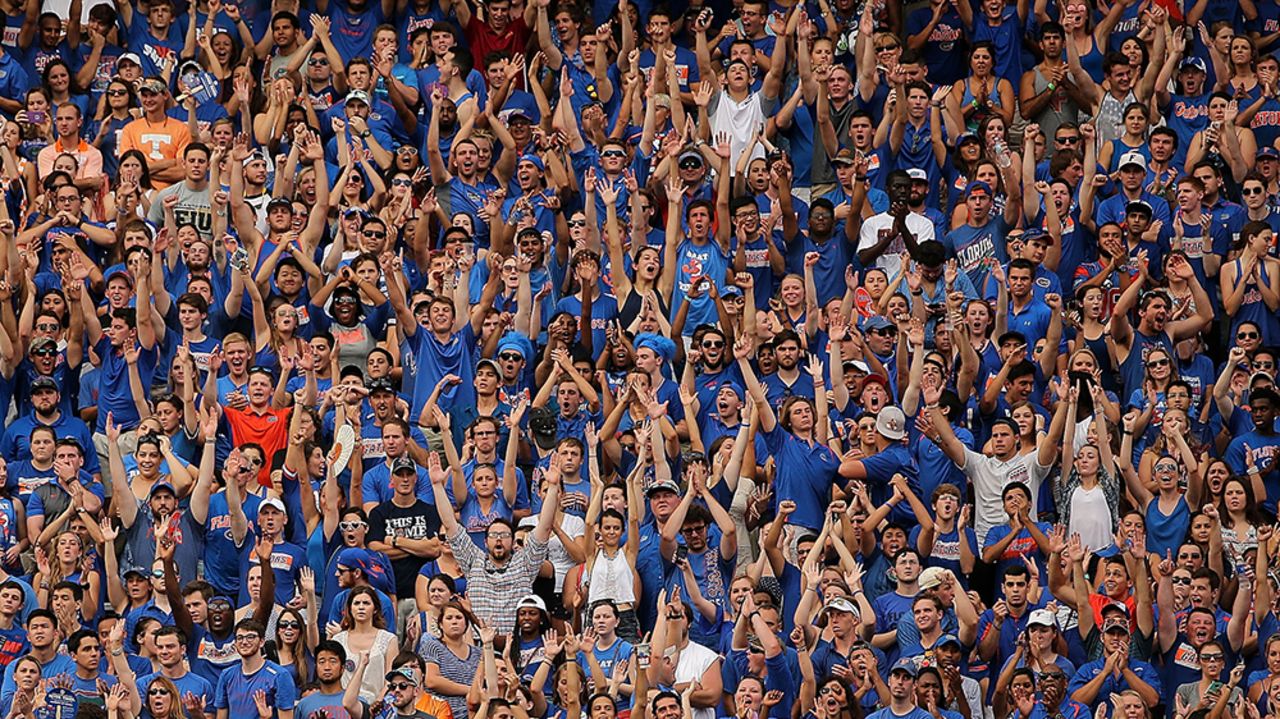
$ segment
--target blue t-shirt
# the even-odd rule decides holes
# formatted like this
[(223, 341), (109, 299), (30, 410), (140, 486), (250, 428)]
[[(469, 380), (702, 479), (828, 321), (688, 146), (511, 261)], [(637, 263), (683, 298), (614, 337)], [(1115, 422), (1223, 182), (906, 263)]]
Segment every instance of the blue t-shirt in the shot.
[(227, 709), (230, 717), (247, 717), (258, 716), (253, 694), (259, 691), (265, 692), (268, 706), (274, 708), (273, 716), (278, 718), (280, 709), (292, 710), (297, 703), (298, 691), (290, 672), (274, 662), (264, 661), (263, 666), (253, 673), (245, 676), (240, 665), (228, 667), (220, 676), (216, 687), (215, 710)]

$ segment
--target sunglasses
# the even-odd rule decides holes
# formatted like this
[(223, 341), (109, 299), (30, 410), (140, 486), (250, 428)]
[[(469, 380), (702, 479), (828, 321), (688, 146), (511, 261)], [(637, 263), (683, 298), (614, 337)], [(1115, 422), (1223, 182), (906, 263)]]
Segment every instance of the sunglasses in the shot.
[(524, 359), (522, 355), (517, 353), (503, 353), (498, 355), (499, 360), (503, 361), (516, 362), (521, 361)]
[(702, 163), (700, 161), (693, 159), (689, 159), (679, 163), (678, 167), (683, 170), (694, 169), (702, 167)]
[(701, 343), (701, 346), (705, 349), (716, 349), (725, 347), (725, 342), (722, 340), (706, 340)]
[(414, 146), (407, 145), (403, 145), (396, 149), (397, 154), (401, 154), (410, 156), (414, 156), (418, 154), (418, 149)]
[(601, 158), (625, 158), (626, 154), (624, 151), (615, 149), (613, 150), (607, 150), (601, 153)]
[(876, 47), (875, 50), (877, 52), (885, 52), (901, 48), (899, 44), (895, 43), (893, 44), (889, 44)]
[(1250, 339), (1258, 339), (1260, 336), (1258, 332), (1239, 332), (1235, 337), (1239, 340)]
[(276, 626), (280, 629), (291, 629), (298, 630), (301, 626), (298, 621), (289, 620), (287, 621), (278, 621)]
[(567, 222), (568, 227), (572, 228), (585, 227), (587, 222), (583, 219), (574, 219)]
[(1266, 361), (1255, 361), (1253, 365), (1255, 369), (1269, 369), (1274, 368), (1275, 364), (1274, 362)]
[(388, 688), (394, 691), (402, 691), (414, 688), (413, 684), (406, 682), (394, 682), (388, 684)]
[(1055, 143), (1065, 145), (1078, 144), (1080, 140), (1080, 136), (1071, 136), (1065, 137), (1055, 138)]
[(159, 688), (152, 688), (147, 691), (148, 696), (167, 696), (172, 693), (167, 689), (161, 687)]
[(375, 239), (384, 239), (387, 237), (387, 233), (384, 231), (369, 231), (367, 230), (362, 233), (367, 237)]
[(342, 297), (334, 300), (334, 305), (353, 305), (357, 304), (357, 299), (350, 297)]
[(1175, 585), (1185, 585), (1189, 586), (1191, 583), (1191, 579), (1188, 577), (1171, 577), (1171, 583)]
[(56, 324), (38, 324), (34, 327), (37, 331), (46, 332), (55, 332), (59, 330), (60, 326)]
[(343, 531), (355, 531), (361, 528), (368, 526), (364, 521), (345, 521), (339, 523), (339, 529)]
[(119, 89), (115, 89), (113, 90), (108, 90), (105, 94), (111, 97), (116, 97), (125, 96), (129, 93), (125, 90)]
[(312, 58), (307, 61), (308, 66), (325, 66), (329, 65), (328, 59), (323, 57), (319, 57), (315, 58)]
[(1165, 366), (1169, 365), (1170, 361), (1167, 359), (1159, 359), (1148, 362), (1147, 366), (1151, 368)]
[(54, 356), (59, 352), (53, 348), (42, 348), (37, 350), (34, 350), (30, 353), (35, 356)]
[(1241, 192), (1243, 196), (1248, 196), (1261, 195), (1265, 194), (1264, 188), (1260, 187), (1255, 187), (1253, 188), (1243, 188)]
[(1221, 662), (1225, 660), (1224, 654), (1204, 654), (1202, 653), (1199, 658), (1203, 662)]

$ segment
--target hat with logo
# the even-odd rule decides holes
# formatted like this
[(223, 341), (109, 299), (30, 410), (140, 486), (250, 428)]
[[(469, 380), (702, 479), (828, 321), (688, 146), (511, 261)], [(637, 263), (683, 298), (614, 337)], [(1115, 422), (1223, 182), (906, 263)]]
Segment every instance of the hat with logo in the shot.
[(901, 409), (895, 406), (889, 406), (884, 408), (877, 414), (875, 428), (877, 432), (888, 439), (896, 441), (904, 438), (906, 434), (905, 425), (906, 421), (905, 415)]

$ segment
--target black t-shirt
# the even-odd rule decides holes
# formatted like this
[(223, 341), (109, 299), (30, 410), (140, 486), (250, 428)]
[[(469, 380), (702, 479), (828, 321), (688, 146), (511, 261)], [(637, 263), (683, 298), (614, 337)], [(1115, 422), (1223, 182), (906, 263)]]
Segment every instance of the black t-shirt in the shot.
[[(441, 522), (435, 506), (418, 499), (409, 507), (400, 507), (389, 501), (381, 503), (370, 512), (368, 541), (389, 543), (392, 536), (402, 539), (430, 539), (440, 532)], [(414, 596), (416, 578), (422, 566), (427, 560), (416, 556), (410, 555), (400, 559), (392, 559), (392, 565), (395, 576), (397, 597), (401, 599)]]

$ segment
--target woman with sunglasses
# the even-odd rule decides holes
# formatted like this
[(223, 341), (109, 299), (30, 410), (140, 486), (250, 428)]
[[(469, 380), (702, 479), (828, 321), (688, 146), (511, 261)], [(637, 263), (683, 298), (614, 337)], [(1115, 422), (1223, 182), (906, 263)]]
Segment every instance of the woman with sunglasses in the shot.
[[(309, 622), (300, 610), (287, 606), (279, 614), (276, 620), (273, 638), (264, 645), (264, 652), (267, 658), (285, 668), (292, 676), (297, 686), (301, 687), (306, 685), (313, 674), (314, 668), (314, 658), (312, 654), (312, 648), (319, 638), (318, 629), (315, 622)], [(314, 575), (311, 579), (312, 592), (314, 592)], [(314, 633), (316, 640), (313, 644), (311, 637)]]
[[(1140, 471), (1136, 471), (1132, 464), (1134, 435), (1137, 413), (1131, 410), (1122, 420), (1122, 434), (1118, 462), (1120, 472), (1129, 491), (1135, 499), (1146, 520), (1146, 545), (1148, 552), (1161, 556), (1177, 550), (1191, 527), (1191, 507), (1200, 506), (1203, 483), (1200, 479), (1199, 464), (1182, 437), (1180, 422), (1168, 420), (1160, 440), (1165, 446), (1144, 450)], [(1187, 490), (1183, 491), (1184, 466), (1188, 477)]]
[(1144, 435), (1152, 429), (1151, 440), (1159, 430), (1167, 407), (1165, 393), (1170, 383), (1177, 379), (1172, 354), (1162, 346), (1152, 346), (1143, 361), (1143, 379), (1142, 386), (1134, 389), (1129, 397), (1128, 405), (1142, 411), (1134, 425), (1135, 434)]
[(1268, 224), (1261, 222), (1250, 222), (1241, 229), (1239, 241), (1232, 248), (1236, 258), (1222, 265), (1220, 272), (1222, 306), (1232, 321), (1232, 334), (1236, 333), (1243, 322), (1250, 322), (1260, 328), (1262, 345), (1273, 345), (1280, 341), (1280, 318), (1276, 315), (1280, 308), (1280, 261), (1270, 255), (1274, 234)]
[[(187, 719), (187, 715), (182, 699), (182, 695), (173, 680), (162, 674), (154, 674), (148, 684), (146, 695), (141, 699), (144, 701), (143, 714), (154, 719)], [(123, 714), (127, 715), (128, 701), (117, 704)], [(112, 717), (109, 711), (109, 719), (117, 719), (118, 715)]]

